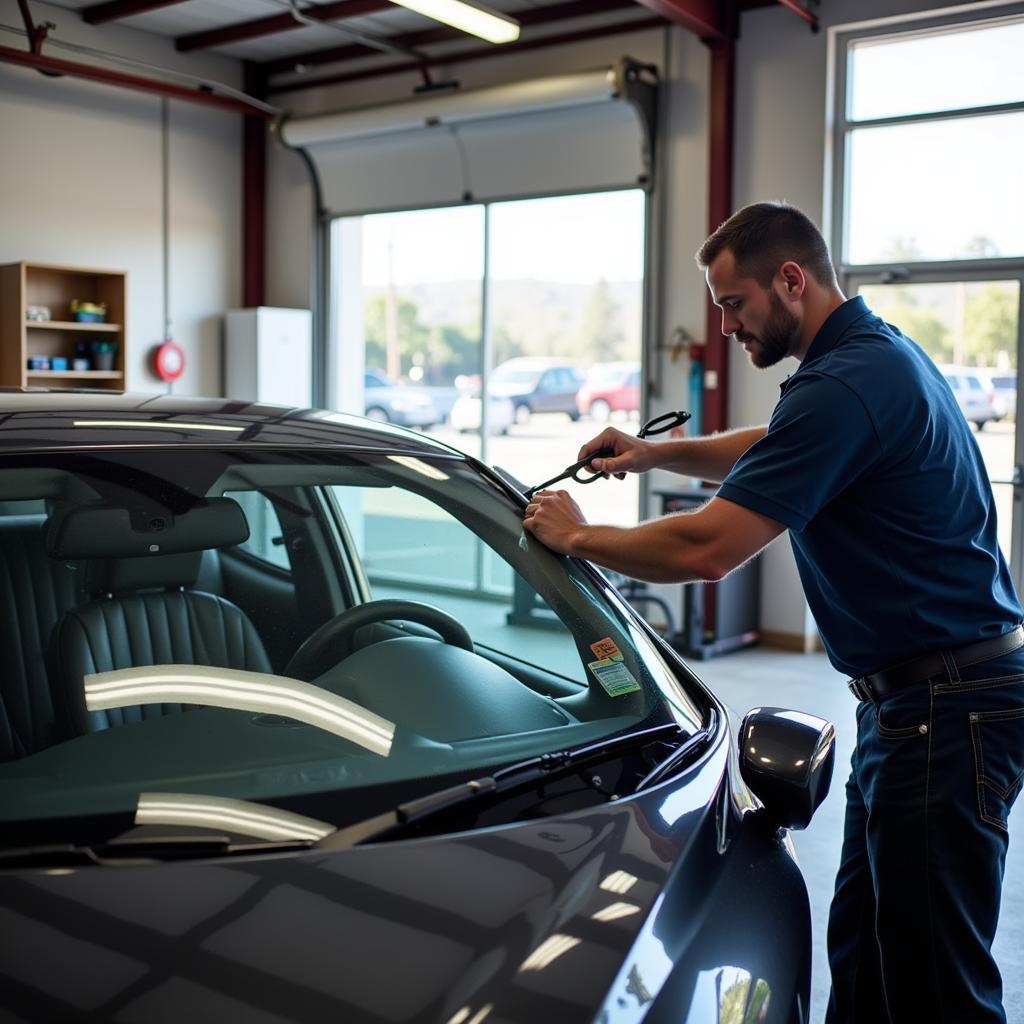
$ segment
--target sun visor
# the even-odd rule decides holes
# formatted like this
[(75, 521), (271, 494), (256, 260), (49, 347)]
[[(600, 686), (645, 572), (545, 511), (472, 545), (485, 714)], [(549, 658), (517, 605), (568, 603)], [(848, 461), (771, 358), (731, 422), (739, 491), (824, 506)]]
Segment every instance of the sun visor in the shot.
[(71, 559), (119, 558), (174, 554), (237, 545), (249, 539), (249, 527), (240, 505), (231, 498), (211, 498), (183, 513), (173, 514), (163, 510), (129, 508), (105, 504), (77, 505), (58, 509), (51, 518), (47, 534), (47, 549), (52, 557)]
[(325, 211), (333, 216), (535, 196), (651, 186), (657, 78), (652, 68), (624, 58), (615, 67), (519, 82), (481, 90), (437, 94), (371, 108), (287, 119), (277, 130), (286, 147), (305, 149), (317, 170)]

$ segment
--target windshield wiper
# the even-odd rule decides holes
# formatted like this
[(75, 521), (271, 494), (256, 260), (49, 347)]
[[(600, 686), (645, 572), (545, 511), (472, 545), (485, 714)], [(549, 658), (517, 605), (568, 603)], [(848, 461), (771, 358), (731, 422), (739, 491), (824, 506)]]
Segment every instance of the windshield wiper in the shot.
[[(676, 722), (663, 725), (556, 752), (546, 753), (491, 773), (398, 805), (390, 810), (340, 829), (314, 843), (317, 849), (338, 850), (374, 841), (388, 840), (419, 831), (429, 820), (445, 816), (476, 801), (489, 805), (501, 797), (573, 774), (593, 762), (638, 749), (679, 740), (683, 731)], [(599, 789), (599, 780), (586, 779), (591, 788)], [(608, 794), (610, 800), (618, 794)], [(673, 756), (678, 747), (672, 746)]]
[(291, 852), (310, 848), (315, 842), (307, 839), (276, 841), (233, 842), (226, 836), (218, 835), (133, 837), (89, 845), (53, 844), (12, 848), (0, 851), (0, 870), (23, 868), (56, 868), (122, 864), (135, 862), (172, 861), (256, 853)]

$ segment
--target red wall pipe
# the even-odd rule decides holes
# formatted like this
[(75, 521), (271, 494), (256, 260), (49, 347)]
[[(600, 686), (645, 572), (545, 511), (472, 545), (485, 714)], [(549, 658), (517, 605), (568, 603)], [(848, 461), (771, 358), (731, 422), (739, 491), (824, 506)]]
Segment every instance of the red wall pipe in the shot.
[[(732, 212), (733, 144), (734, 127), (735, 43), (732, 37), (710, 44), (711, 66), (710, 72), (708, 234), (712, 233)], [(724, 430), (727, 425), (728, 341), (722, 334), (720, 312), (707, 295), (706, 300), (704, 367), (705, 373), (704, 405), (701, 428), (703, 433)], [(714, 387), (707, 387), (708, 372), (715, 373)]]
[[(265, 304), (266, 197), (267, 127), (263, 121), (246, 116), (243, 123), (242, 210), (242, 303), (247, 309)], [(262, 98), (265, 94), (265, 78), (250, 64), (246, 64), (244, 87), (247, 93)]]
[(0, 46), (0, 62), (17, 64), (37, 69), (86, 79), (115, 86), (120, 86), (217, 108), (269, 121), (274, 115), (241, 99), (206, 91), (198, 87), (190, 87), (154, 79), (150, 79), (109, 69), (36, 54)]

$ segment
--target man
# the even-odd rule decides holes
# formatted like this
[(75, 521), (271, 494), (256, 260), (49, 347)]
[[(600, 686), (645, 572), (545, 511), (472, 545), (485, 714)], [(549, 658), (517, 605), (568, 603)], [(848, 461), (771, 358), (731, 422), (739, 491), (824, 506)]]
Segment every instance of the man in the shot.
[(615, 455), (591, 463), (609, 476), (660, 468), (723, 483), (703, 509), (622, 528), (589, 525), (565, 491), (539, 491), (527, 508), (524, 526), (553, 550), (586, 558), (635, 578), (656, 581), (719, 580), (788, 528), (803, 585), (831, 662), (852, 678), (858, 733), (849, 781), (844, 845), (828, 929), (832, 992), (826, 1020), (832, 1024), (1004, 1024), (999, 972), (991, 956), (1007, 845), (1007, 817), (1024, 775), (1024, 617), (997, 542), (994, 503), (979, 449), (947, 385), (927, 355), (910, 339), (872, 314), (861, 298), (844, 299), (822, 236), (803, 213), (783, 203), (757, 203), (736, 213), (707, 240), (696, 255), (715, 303), (722, 311), (722, 331), (743, 345), (755, 367), (770, 367), (789, 355), (801, 363), (785, 384), (769, 425), (700, 438), (650, 443), (609, 428), (581, 449), (579, 457), (607, 446)]

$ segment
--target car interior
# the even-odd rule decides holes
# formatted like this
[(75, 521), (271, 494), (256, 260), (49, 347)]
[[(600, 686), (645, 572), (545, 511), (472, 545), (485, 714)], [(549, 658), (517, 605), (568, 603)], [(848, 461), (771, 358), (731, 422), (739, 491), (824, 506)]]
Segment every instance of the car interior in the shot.
[(650, 639), (580, 568), (530, 544), (513, 503), (461, 460), (361, 454), (183, 452), (178, 450), (6, 458), (0, 466), (0, 639), (9, 662), (0, 677), (0, 788), (9, 818), (35, 817), (74, 802), (78, 813), (113, 811), (130, 795), (187, 778), (191, 787), (249, 799), (443, 774), (461, 766), (484, 766), (579, 743), (666, 717), (665, 694), (688, 731), (699, 729), (703, 712), (675, 679)]

